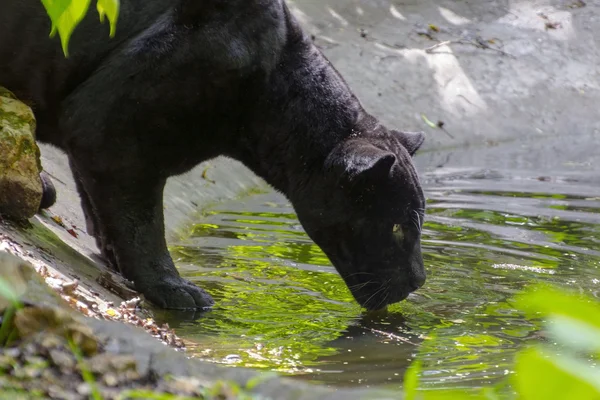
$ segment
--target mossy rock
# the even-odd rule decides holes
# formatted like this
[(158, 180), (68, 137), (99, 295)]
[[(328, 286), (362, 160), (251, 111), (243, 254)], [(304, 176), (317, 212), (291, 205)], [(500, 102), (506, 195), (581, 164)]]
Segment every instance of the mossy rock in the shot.
[(15, 219), (26, 219), (32, 217), (39, 209), (42, 196), (42, 183), (39, 175), (41, 171), (40, 152), (35, 140), (36, 121), (32, 109), (17, 99), (13, 93), (0, 86), (0, 213)]
[[(42, 305), (50, 307), (60, 307), (68, 309), (68, 305), (45, 282), (41, 275), (37, 273), (31, 264), (18, 257), (0, 250), (0, 281), (4, 288), (0, 292), (0, 314), (15, 301), (23, 304)], [(8, 290), (10, 294), (5, 291)]]
[(12, 92), (5, 88), (1, 86), (0, 87), (0, 97), (5, 97), (13, 99), (15, 99), (16, 101), (17, 97)]

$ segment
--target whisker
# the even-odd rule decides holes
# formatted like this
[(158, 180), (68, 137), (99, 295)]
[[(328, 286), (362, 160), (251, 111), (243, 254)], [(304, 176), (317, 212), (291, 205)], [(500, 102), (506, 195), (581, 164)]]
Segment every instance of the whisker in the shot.
[(370, 284), (375, 283), (374, 281), (367, 281), (367, 282), (350, 286), (348, 288), (351, 290), (361, 289)]
[(347, 276), (347, 278), (354, 277), (354, 276), (363, 274), (366, 275), (374, 275), (373, 273), (365, 272), (357, 272), (352, 274), (351, 274)]
[(413, 213), (416, 217), (416, 221), (415, 219), (412, 219), (413, 224), (414, 224), (420, 234), (422, 230), (420, 214), (415, 210)]
[(386, 303), (386, 301), (388, 298), (390, 294), (390, 292), (388, 291), (380, 303), (380, 306)]
[(386, 287), (383, 283), (377, 291), (376, 291), (364, 302), (365, 306), (367, 306), (370, 300), (379, 293), (386, 288)]

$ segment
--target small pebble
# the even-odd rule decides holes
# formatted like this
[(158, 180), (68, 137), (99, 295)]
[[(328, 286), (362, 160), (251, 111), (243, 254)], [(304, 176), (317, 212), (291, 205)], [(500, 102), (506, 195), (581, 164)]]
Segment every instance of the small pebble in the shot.
[(80, 384), (79, 384), (76, 389), (79, 394), (83, 396), (89, 396), (92, 392), (91, 386), (84, 382)]
[(37, 378), (41, 376), (43, 372), (43, 367), (35, 366), (23, 366), (25, 367), (17, 368), (14, 370), (12, 375), (16, 378), (21, 379), (32, 379)]
[(61, 291), (66, 294), (70, 294), (69, 295), (73, 294), (78, 287), (80, 283), (76, 280), (75, 280), (71, 282), (63, 282), (61, 285)]
[(116, 386), (119, 382), (117, 376), (111, 373), (106, 373), (102, 378), (106, 386), (112, 387)]
[(54, 365), (62, 369), (69, 369), (69, 370), (74, 368), (76, 364), (75, 360), (72, 356), (65, 352), (57, 349), (52, 349), (54, 350), (50, 350), (50, 358)]
[(236, 362), (238, 362), (242, 360), (240, 356), (236, 354), (231, 354), (226, 356), (225, 356), (224, 360), (231, 363)]
[(65, 340), (56, 335), (52, 334), (45, 334), (41, 340), (40, 343), (41, 346), (47, 349), (55, 348), (59, 347), (64, 344)]

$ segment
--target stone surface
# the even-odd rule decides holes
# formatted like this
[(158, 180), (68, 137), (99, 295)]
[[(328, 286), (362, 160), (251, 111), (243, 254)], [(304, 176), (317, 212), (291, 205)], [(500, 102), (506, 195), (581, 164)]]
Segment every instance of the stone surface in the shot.
[(38, 211), (42, 197), (42, 183), (39, 175), (41, 171), (40, 152), (35, 140), (36, 121), (31, 109), (26, 105), (15, 98), (13, 94), (0, 86), (0, 212), (14, 219), (26, 219), (31, 217)]
[(125, 354), (132, 355), (137, 363), (138, 371), (141, 375), (148, 374), (159, 376), (171, 375), (185, 377), (192, 377), (203, 382), (215, 382), (219, 380), (227, 380), (232, 381), (254, 393), (271, 399), (286, 400), (311, 400), (315, 399), (330, 400), (356, 400), (360, 399), (399, 400), (403, 398), (402, 394), (395, 391), (372, 389), (333, 389), (275, 376), (270, 377), (263, 373), (244, 368), (228, 368), (209, 363), (187, 358), (185, 353), (175, 351), (158, 343), (147, 335), (141, 335), (138, 329), (134, 327), (105, 321), (91, 320), (90, 324), (99, 338), (110, 338), (106, 347), (107, 352), (115, 354)]
[[(533, 137), (563, 136), (567, 139), (579, 135), (600, 134), (600, 120), (595, 118), (600, 93), (600, 1), (586, 0), (584, 5), (573, 0), (389, 0), (288, 0), (294, 13), (357, 95), (367, 110), (380, 118), (383, 123), (393, 128), (410, 131), (425, 130), (427, 137), (421, 151)], [(435, 124), (441, 120), (452, 137), (424, 122), (422, 114)], [(429, 52), (427, 48), (443, 42), (448, 43)]]
[[(285, 400), (318, 399), (330, 400), (339, 399), (400, 399), (399, 394), (383, 390), (366, 389), (362, 390), (331, 389), (275, 376), (265, 376), (259, 372), (244, 368), (228, 368), (189, 358), (185, 354), (162, 344), (139, 328), (111, 321), (105, 321), (86, 317), (73, 310), (47, 286), (31, 265), (11, 255), (0, 252), (0, 280), (18, 282), (20, 300), (33, 306), (16, 311), (15, 325), (20, 332), (22, 341), (19, 347), (9, 349), (0, 354), (0, 361), (8, 362), (13, 355), (8, 350), (18, 350), (14, 356), (28, 361), (14, 377), (20, 380), (37, 378), (47, 373), (39, 354), (44, 354), (62, 375), (75, 367), (76, 362), (72, 352), (67, 351), (60, 338), (70, 338), (81, 353), (92, 372), (99, 374), (98, 381), (108, 388), (150, 377), (152, 382), (166, 381), (167, 376), (176, 380), (168, 384), (170, 391), (181, 392), (193, 391), (196, 386), (210, 387), (218, 381), (230, 381), (247, 391), (268, 398)], [(81, 386), (81, 382), (65, 382), (58, 379), (55, 390), (65, 396), (80, 399), (80, 391), (85, 392), (86, 388)], [(85, 342), (94, 342), (93, 351)], [(101, 347), (104, 353), (96, 354), (96, 349)], [(28, 329), (24, 330), (21, 325), (26, 321)]]
[[(62, 306), (66, 305), (61, 298), (48, 287), (41, 276), (36, 272), (30, 264), (17, 257), (0, 250), (0, 279), (6, 287), (10, 289), (19, 301), (28, 304), (42, 304), (52, 306)], [(0, 314), (12, 303), (4, 297), (4, 292), (1, 292), (0, 299)]]

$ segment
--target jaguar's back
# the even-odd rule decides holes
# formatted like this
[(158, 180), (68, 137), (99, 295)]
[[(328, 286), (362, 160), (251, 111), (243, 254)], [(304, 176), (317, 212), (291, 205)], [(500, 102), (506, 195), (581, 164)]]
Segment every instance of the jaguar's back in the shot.
[(51, 22), (40, 0), (0, 0), (0, 85), (12, 91), (23, 101), (32, 106), (38, 120), (38, 138), (43, 141), (49, 141), (48, 131), (53, 129), (61, 101), (92, 73), (108, 55), (113, 50), (139, 32), (152, 25), (153, 21), (175, 4), (175, 0), (155, 0), (151, 1), (129, 0), (122, 2), (116, 37), (110, 38), (108, 22), (101, 24), (94, 7), (90, 7), (87, 15), (74, 32), (70, 40), (68, 57), (63, 53), (58, 34), (50, 39)]

